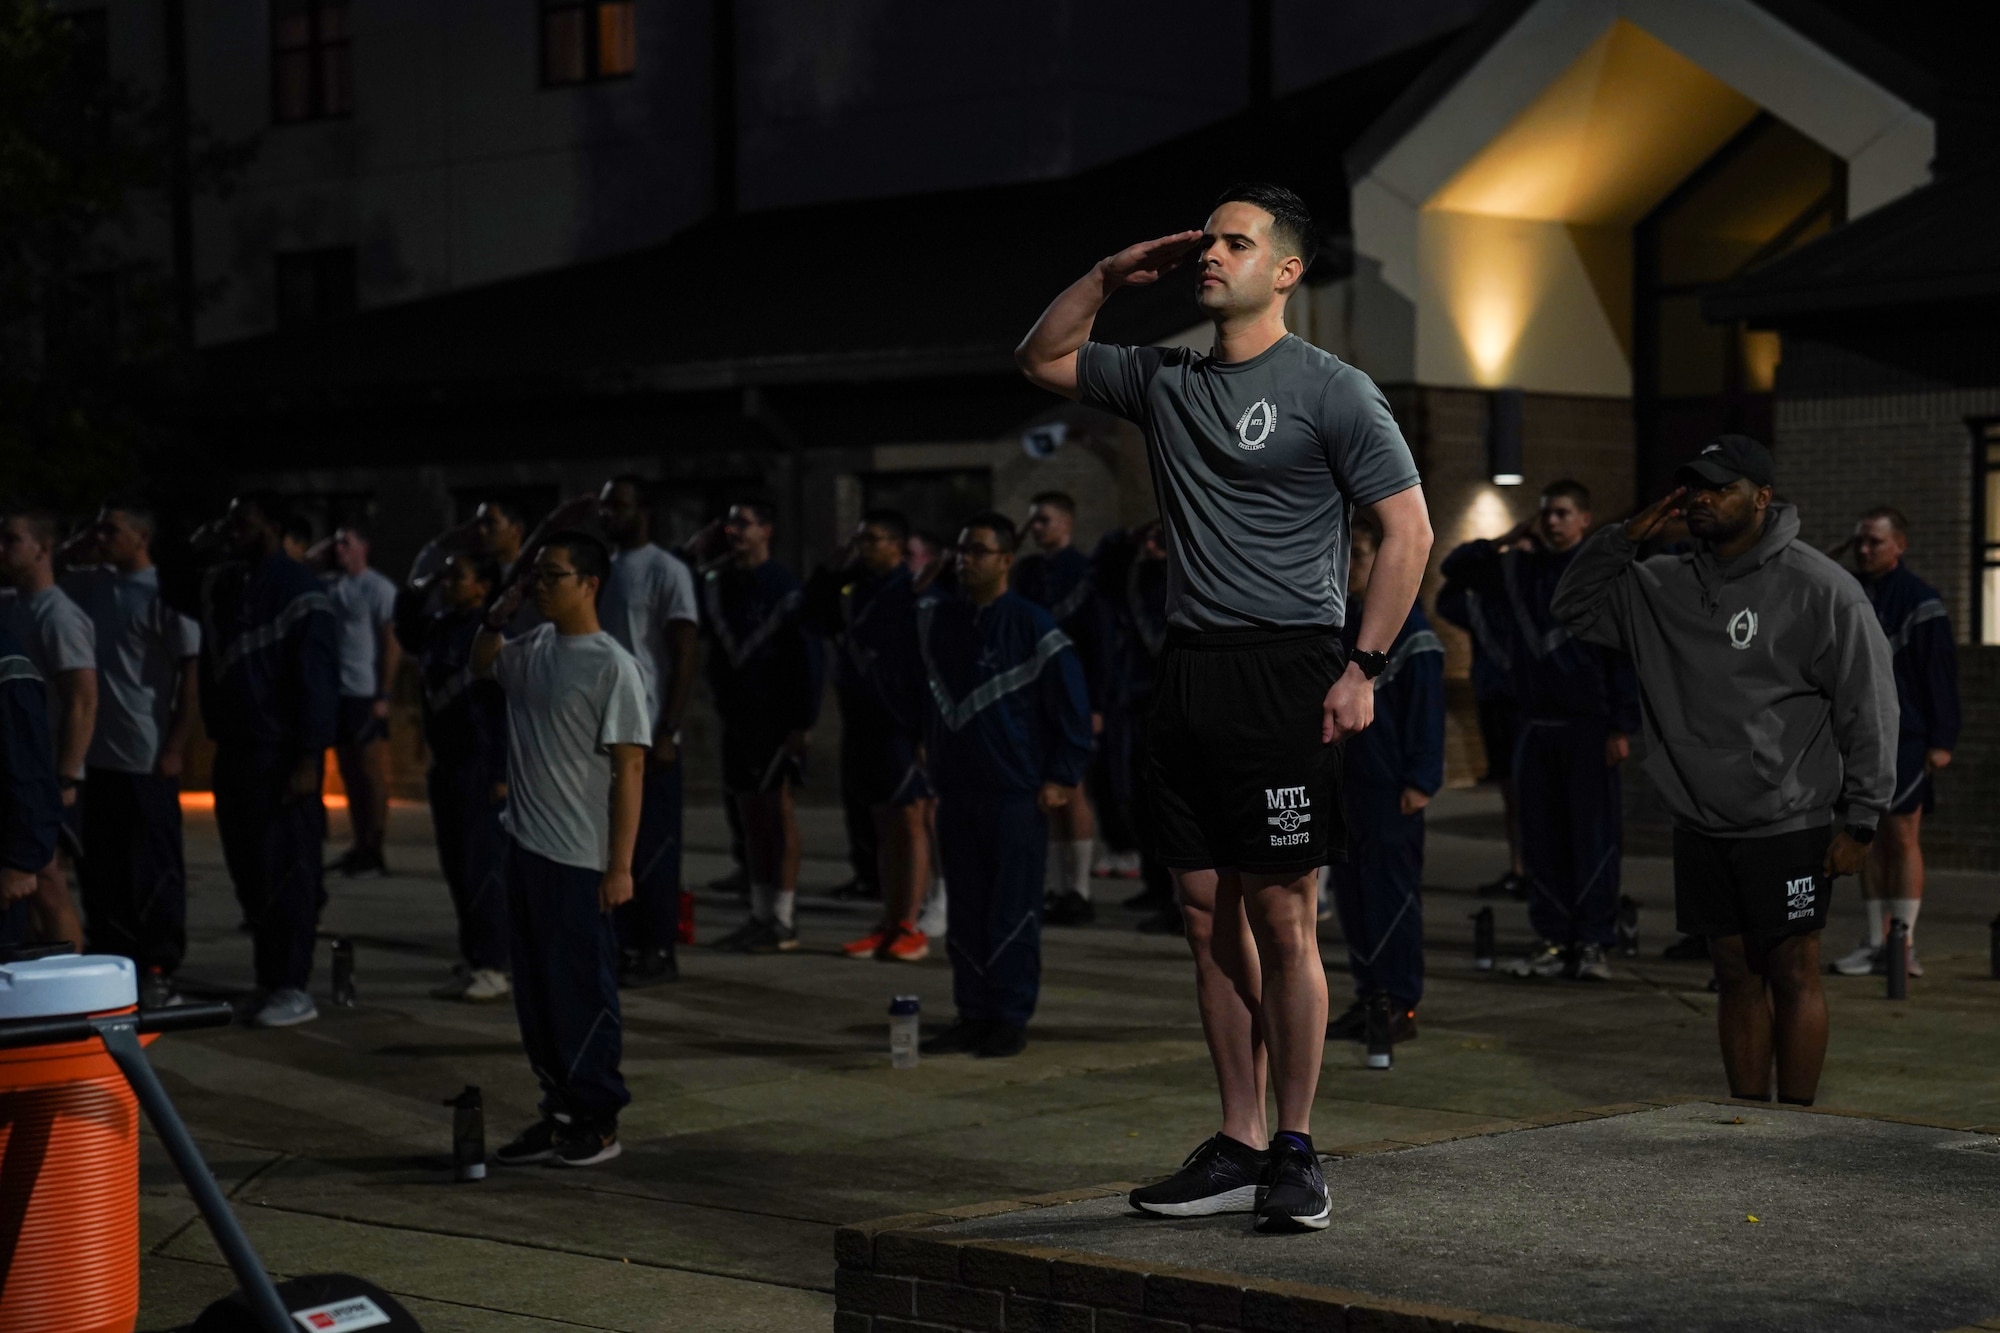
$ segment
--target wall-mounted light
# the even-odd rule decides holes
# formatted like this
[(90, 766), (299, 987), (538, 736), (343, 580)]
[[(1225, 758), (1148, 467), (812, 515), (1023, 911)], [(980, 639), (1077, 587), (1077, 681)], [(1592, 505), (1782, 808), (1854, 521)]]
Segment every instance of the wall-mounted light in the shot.
[(1523, 394), (1517, 387), (1491, 391), (1488, 397), (1488, 415), (1485, 439), (1488, 475), (1493, 484), (1499, 486), (1515, 486), (1523, 483)]

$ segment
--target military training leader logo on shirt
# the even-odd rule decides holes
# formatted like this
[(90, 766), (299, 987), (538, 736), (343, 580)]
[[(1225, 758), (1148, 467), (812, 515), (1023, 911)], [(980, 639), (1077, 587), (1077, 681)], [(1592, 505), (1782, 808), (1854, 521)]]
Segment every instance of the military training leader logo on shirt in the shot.
[(1253, 451), (1262, 449), (1275, 425), (1276, 408), (1268, 401), (1261, 398), (1246, 409), (1236, 426), (1240, 447), (1246, 450)]

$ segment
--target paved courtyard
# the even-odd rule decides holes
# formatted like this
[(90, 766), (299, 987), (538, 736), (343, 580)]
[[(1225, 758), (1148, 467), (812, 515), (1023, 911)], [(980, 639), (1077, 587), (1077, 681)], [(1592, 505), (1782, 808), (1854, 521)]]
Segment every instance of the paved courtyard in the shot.
[[(406, 1300), (431, 1333), (830, 1328), (834, 1228), (844, 1222), (1162, 1174), (1213, 1127), (1214, 1103), (1181, 941), (1138, 934), (1116, 903), (1132, 886), (1100, 881), (1097, 926), (1048, 934), (1042, 1007), (1026, 1055), (1010, 1061), (933, 1060), (905, 1073), (889, 1068), (885, 1008), (892, 993), (920, 993), (928, 1022), (949, 1016), (949, 973), (941, 956), (915, 966), (846, 961), (832, 949), (865, 926), (868, 908), (831, 901), (823, 891), (845, 877), (837, 810), (808, 808), (800, 954), (756, 959), (684, 950), (680, 984), (627, 996), (625, 1156), (602, 1170), (497, 1169), (483, 1184), (452, 1182), (448, 1098), (470, 1083), (484, 1089), (490, 1147), (532, 1118), (535, 1089), (519, 1053), (511, 1009), (428, 999), (451, 962), (451, 916), (421, 807), (395, 810), (389, 880), (334, 883), (325, 928), (357, 941), (359, 1007), (325, 1007), (325, 949), (315, 981), (325, 1018), (288, 1032), (214, 1031), (161, 1038), (152, 1056), (270, 1267), (279, 1272), (361, 1272)], [(1450, 791), (1434, 807), (1426, 899), (1431, 981), (1418, 1042), (1399, 1048), (1393, 1072), (1365, 1071), (1357, 1047), (1329, 1048), (1314, 1137), (1330, 1146), (1647, 1097), (1722, 1093), (1704, 965), (1662, 962), (1657, 951), (1673, 937), (1666, 864), (1629, 857), (1625, 884), (1643, 904), (1644, 953), (1606, 986), (1509, 982), (1471, 967), (1471, 886), (1493, 875), (1502, 857), (1492, 796)], [(2000, 876), (1936, 875), (1919, 936), (1928, 973), (1905, 1004), (1886, 1002), (1879, 979), (1829, 980), (1834, 1035), (1821, 1104), (1940, 1120), (2000, 1123), (2000, 983), (1988, 978), (1988, 920), (2000, 907)], [(161, 1152), (147, 1143), (141, 1330), (173, 1329), (233, 1284)], [(188, 982), (217, 992), (248, 984), (249, 960), (209, 819), (196, 813), (188, 825), (193, 917)], [(688, 882), (702, 884), (727, 868), (719, 810), (690, 810)], [(706, 938), (735, 923), (737, 904), (703, 894), (698, 925)], [(1846, 948), (1860, 915), (1845, 884), (1829, 941)], [(1501, 947), (1526, 943), (1525, 909), (1499, 906)], [(1329, 960), (1344, 957), (1329, 925)]]

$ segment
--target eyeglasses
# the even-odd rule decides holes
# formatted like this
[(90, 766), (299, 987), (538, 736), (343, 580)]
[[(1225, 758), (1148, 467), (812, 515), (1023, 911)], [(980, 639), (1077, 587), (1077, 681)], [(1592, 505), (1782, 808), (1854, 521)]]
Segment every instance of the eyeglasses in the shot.
[(986, 556), (991, 555), (997, 556), (1003, 552), (999, 548), (976, 545), (961, 545), (952, 548), (955, 553), (962, 557)]
[(579, 571), (557, 567), (537, 566), (532, 571), (535, 578), (538, 582), (556, 582), (566, 576), (580, 576)]

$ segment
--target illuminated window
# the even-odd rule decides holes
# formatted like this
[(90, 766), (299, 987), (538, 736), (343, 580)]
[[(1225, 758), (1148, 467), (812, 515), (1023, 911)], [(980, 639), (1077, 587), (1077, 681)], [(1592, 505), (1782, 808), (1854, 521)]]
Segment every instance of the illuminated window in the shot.
[(272, 76), (273, 120), (281, 124), (350, 116), (352, 110), (351, 43), (347, 0), (272, 0)]
[(630, 77), (636, 70), (635, 0), (542, 0), (542, 81), (545, 86), (564, 86)]
[(2000, 645), (2000, 422), (1985, 422), (1975, 427), (1975, 508), (1977, 512), (1973, 558), (1977, 592), (1978, 642), (1987, 646)]

